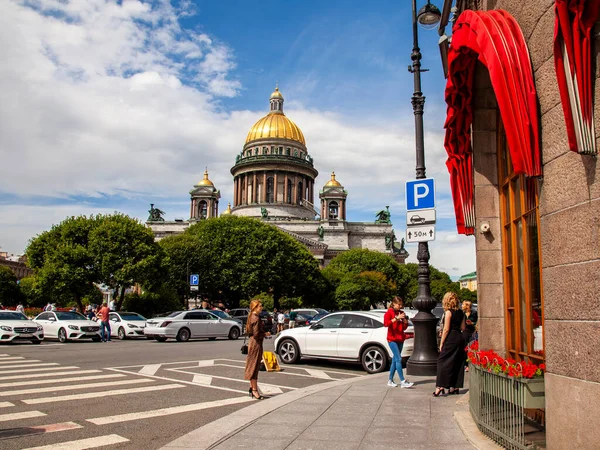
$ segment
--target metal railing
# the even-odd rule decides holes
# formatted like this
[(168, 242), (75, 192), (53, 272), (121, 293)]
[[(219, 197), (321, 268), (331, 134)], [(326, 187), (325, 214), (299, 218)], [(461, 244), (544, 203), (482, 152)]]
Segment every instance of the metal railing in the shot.
[(526, 408), (527, 385), (520, 380), (484, 370), (477, 366), (470, 364), (469, 379), (470, 388), (469, 393), (470, 412), (480, 431), (505, 448), (511, 450), (525, 450), (536, 449), (540, 446), (545, 446), (545, 435), (538, 424), (527, 417)]

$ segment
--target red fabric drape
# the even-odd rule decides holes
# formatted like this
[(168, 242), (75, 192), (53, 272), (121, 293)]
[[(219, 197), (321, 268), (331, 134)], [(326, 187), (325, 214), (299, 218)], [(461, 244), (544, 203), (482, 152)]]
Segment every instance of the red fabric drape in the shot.
[(591, 34), (594, 24), (598, 19), (600, 12), (600, 0), (555, 0), (554, 56), (556, 73), (566, 125), (570, 150), (582, 153), (597, 153), (593, 120), (593, 72), (591, 49)]
[(522, 32), (513, 17), (504, 10), (482, 11), (468, 11), (462, 13), (454, 27), (448, 59), (449, 72), (445, 94), (447, 106), (446, 132), (444, 144), (448, 155), (447, 166), (449, 171), (458, 231), (462, 234), (473, 234), (475, 223), (471, 137), (470, 130), (473, 118), (472, 99), (474, 70), (476, 61), (481, 61), (488, 69), (505, 129), (514, 171), (531, 176), (541, 176), (541, 165), (539, 141), (539, 119), (537, 107), (537, 100), (529, 54)]

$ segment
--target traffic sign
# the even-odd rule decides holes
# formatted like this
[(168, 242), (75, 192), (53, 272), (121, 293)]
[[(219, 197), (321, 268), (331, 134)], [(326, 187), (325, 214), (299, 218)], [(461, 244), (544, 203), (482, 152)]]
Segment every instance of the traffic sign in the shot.
[(191, 285), (190, 288), (191, 291), (198, 291), (199, 289), (198, 285)]
[(412, 180), (406, 182), (405, 194), (406, 196), (406, 207), (408, 211), (424, 209), (431, 209), (435, 208), (435, 182), (433, 178), (428, 178), (424, 179)]
[(198, 286), (199, 284), (199, 275), (197, 274), (193, 274), (191, 275), (190, 276), (190, 286)]
[(406, 234), (406, 242), (409, 243), (420, 242), (431, 241), (435, 240), (435, 225), (424, 225), (422, 226), (407, 227)]
[(411, 227), (429, 224), (435, 224), (436, 220), (436, 213), (435, 209), (427, 209), (425, 210), (416, 210), (407, 212), (406, 221), (407, 226)]

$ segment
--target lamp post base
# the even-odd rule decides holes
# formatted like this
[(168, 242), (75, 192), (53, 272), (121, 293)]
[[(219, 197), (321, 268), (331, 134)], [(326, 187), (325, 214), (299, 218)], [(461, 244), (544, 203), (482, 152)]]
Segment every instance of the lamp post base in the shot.
[(407, 374), (418, 376), (436, 376), (437, 372), (438, 349), (437, 340), (437, 332), (436, 328), (438, 319), (430, 312), (420, 311), (416, 316), (411, 319), (415, 330), (415, 345), (413, 353), (407, 363)]

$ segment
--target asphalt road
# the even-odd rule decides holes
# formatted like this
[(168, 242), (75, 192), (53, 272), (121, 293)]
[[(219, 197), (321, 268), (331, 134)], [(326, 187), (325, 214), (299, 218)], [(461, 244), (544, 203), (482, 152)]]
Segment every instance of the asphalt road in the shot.
[[(250, 404), (253, 400), (248, 397), (248, 384), (243, 378), (245, 357), (240, 352), (242, 340), (191, 341), (186, 343), (170, 341), (163, 343), (143, 339), (106, 343), (78, 342), (63, 344), (47, 341), (40, 345), (24, 344), (0, 345), (0, 447), (4, 450), (41, 448), (68, 450), (90, 448), (155, 450), (189, 432)], [(259, 385), (264, 394), (276, 395), (318, 383), (364, 375), (360, 366), (314, 361), (304, 361), (294, 366), (283, 366), (283, 372), (259, 373)], [(265, 340), (265, 350), (272, 350), (273, 340)]]

